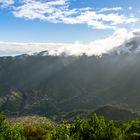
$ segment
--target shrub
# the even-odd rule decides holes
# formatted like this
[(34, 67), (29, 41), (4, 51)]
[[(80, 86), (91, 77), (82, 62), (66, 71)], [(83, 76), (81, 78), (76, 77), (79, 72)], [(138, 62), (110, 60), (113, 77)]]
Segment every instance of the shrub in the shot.
[(28, 126), (24, 126), (23, 133), (23, 134), (27, 140), (48, 140), (48, 137), (47, 130), (46, 130), (40, 126), (30, 125)]

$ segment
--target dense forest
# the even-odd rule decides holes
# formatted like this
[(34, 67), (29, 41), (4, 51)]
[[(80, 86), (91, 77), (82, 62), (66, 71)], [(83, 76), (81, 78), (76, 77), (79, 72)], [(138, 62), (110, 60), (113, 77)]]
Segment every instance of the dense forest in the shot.
[(32, 55), (23, 55), (12, 57), (1, 57), (0, 60), (0, 110), (9, 115), (43, 114), (52, 115), (57, 114), (55, 115), (72, 114), (70, 113), (75, 112), (85, 111), (85, 114), (92, 113), (99, 108), (105, 106), (111, 105), (115, 107), (122, 108), (134, 112), (139, 113), (140, 101), (140, 85), (139, 87), (140, 80), (140, 54), (120, 54), (122, 55), (114, 54), (107, 54), (100, 57), (98, 56), (88, 56), (84, 54), (80, 56), (66, 56), (65, 54), (58, 56), (54, 56), (48, 55), (46, 50), (46, 52), (42, 52)]
[[(60, 124), (57, 124), (49, 120), (45, 121), (44, 122), (41, 118), (39, 121), (39, 117), (32, 116), (32, 118), (26, 116), (26, 123), (24, 117), (19, 121), (16, 117), (14, 121), (10, 119), (6, 119), (4, 115), (0, 113), (0, 139), (3, 140), (139, 140), (140, 138), (140, 120), (136, 119), (131, 120), (127, 121), (116, 122), (111, 120), (110, 121), (105, 120), (103, 116), (98, 116), (95, 114), (89, 119), (88, 120), (84, 120), (77, 116), (73, 122), (64, 122)], [(27, 120), (28, 118), (29, 120), (28, 122)]]

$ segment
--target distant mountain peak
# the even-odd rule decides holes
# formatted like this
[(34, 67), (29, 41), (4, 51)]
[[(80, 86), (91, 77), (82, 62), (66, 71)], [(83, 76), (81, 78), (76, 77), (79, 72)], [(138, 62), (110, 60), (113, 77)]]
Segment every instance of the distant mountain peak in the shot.
[(123, 44), (117, 47), (112, 49), (109, 53), (111, 53), (115, 54), (113, 53), (118, 54), (136, 54), (140, 53), (140, 31), (139, 30), (137, 31), (133, 31), (129, 38), (127, 39), (126, 40)]
[(33, 55), (45, 56), (49, 55), (49, 51), (47, 50), (43, 50), (45, 51), (42, 51), (38, 53), (34, 53)]

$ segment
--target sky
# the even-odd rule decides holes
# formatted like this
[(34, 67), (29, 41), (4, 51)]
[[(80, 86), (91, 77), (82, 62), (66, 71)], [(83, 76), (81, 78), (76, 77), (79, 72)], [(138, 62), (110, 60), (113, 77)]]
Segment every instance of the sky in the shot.
[[(73, 49), (75, 53), (82, 52), (85, 50), (92, 50), (93, 54), (98, 54), (106, 51), (122, 43), (132, 35), (134, 31), (140, 28), (140, 0), (0, 0), (0, 55), (12, 55), (24, 53), (30, 53), (34, 51), (40, 51), (48, 49), (48, 48), (56, 51), (56, 48), (61, 48), (59, 51), (62, 52), (62, 49), (67, 51)], [(100, 43), (104, 41), (104, 44)], [(111, 42), (113, 39), (113, 43)], [(109, 45), (112, 44), (112, 46)]]

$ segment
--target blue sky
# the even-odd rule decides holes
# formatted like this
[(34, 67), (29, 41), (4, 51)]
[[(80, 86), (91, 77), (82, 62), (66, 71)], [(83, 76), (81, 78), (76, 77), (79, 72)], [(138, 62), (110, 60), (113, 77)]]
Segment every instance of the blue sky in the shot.
[[(84, 42), (89, 42), (94, 40), (103, 38), (113, 33), (115, 29), (122, 28), (130, 29), (135, 28), (139, 28), (139, 18), (140, 10), (139, 12), (140, 4), (140, 0), (19, 0), (0, 0), (0, 41), (13, 42), (55, 42), (68, 43), (77, 41)], [(111, 20), (111, 16), (106, 20), (107, 16), (112, 14), (113, 19), (116, 23)], [(101, 27), (97, 27), (101, 20)], [(49, 6), (47, 4), (52, 1)], [(67, 16), (63, 14), (67, 12)], [(70, 14), (71, 11), (74, 14)], [(55, 17), (53, 20), (53, 15)], [(96, 21), (96, 23), (91, 23)], [(47, 12), (50, 10), (50, 13)], [(53, 9), (51, 12), (51, 8)], [(81, 15), (85, 15), (82, 17)], [(126, 22), (126, 20), (130, 20)], [(89, 16), (87, 15), (92, 14)], [(121, 21), (118, 20), (125, 20)], [(104, 18), (104, 20), (101, 19)]]
[(59, 53), (64, 51), (68, 52), (74, 49), (73, 53), (82, 52), (86, 51), (90, 54), (100, 54), (109, 50), (124, 43), (127, 39), (133, 36), (135, 31), (140, 29), (140, 0), (0, 0), (0, 55), (12, 55), (26, 53), (31, 53), (36, 51), (40, 51), (44, 50), (49, 49), (54, 53), (59, 48)]

